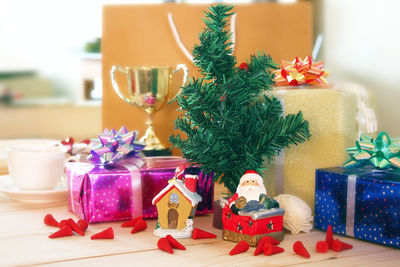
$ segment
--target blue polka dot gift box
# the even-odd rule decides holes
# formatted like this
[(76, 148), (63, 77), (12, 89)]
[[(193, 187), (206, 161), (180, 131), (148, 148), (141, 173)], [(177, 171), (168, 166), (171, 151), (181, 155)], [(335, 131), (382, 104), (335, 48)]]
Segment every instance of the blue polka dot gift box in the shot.
[(400, 171), (398, 167), (400, 146), (397, 139), (391, 139), (384, 133), (380, 133), (375, 141), (371, 138), (363, 136), (356, 143), (356, 147), (347, 150), (351, 157), (349, 161), (345, 163), (344, 167), (335, 167), (316, 170), (315, 195), (315, 210), (314, 225), (316, 229), (326, 230), (331, 224), (334, 233), (353, 237), (372, 242), (394, 247), (400, 248)]

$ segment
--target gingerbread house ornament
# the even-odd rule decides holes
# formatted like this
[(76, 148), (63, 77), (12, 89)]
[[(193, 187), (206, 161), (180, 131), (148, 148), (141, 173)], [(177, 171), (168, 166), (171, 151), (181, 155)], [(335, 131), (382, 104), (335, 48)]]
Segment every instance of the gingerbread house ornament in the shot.
[(186, 174), (182, 180), (183, 172), (179, 166), (173, 179), (169, 180), (168, 185), (155, 196), (152, 201), (152, 205), (156, 205), (158, 213), (158, 219), (155, 231), (153, 232), (155, 236), (164, 237), (169, 234), (175, 238), (189, 238), (192, 236), (193, 226), (193, 221), (198, 203), (202, 200), (201, 196), (196, 193), (196, 191), (198, 176)]

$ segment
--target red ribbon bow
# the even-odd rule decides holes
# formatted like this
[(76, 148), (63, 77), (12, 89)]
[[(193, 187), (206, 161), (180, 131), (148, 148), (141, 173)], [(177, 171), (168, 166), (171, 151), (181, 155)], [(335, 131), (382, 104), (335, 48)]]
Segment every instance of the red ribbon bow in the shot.
[[(80, 151), (73, 151), (73, 147), (75, 142), (73, 137), (69, 137), (64, 140), (61, 141), (61, 144), (65, 147), (67, 148), (67, 153), (71, 155), (76, 154), (80, 152), (82, 151), (80, 150), (84, 150), (84, 148), (79, 150)], [(84, 145), (88, 145), (90, 144), (90, 140), (86, 139), (78, 143), (86, 144)]]
[(324, 63), (323, 61), (315, 62), (313, 64), (311, 57), (307, 56), (303, 61), (298, 56), (292, 62), (284, 60), (282, 60), (281, 69), (274, 71), (275, 75), (275, 82), (276, 86), (296, 86), (306, 84), (321, 86), (327, 84), (325, 77), (329, 75), (327, 71), (323, 69)]

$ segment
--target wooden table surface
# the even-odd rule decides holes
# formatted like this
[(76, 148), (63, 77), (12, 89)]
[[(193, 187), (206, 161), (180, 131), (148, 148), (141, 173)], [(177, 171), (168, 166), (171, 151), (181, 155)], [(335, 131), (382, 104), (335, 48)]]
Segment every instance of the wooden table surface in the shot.
[[(314, 266), (400, 266), (400, 250), (373, 244), (346, 237), (339, 237), (345, 242), (353, 244), (354, 248), (350, 250), (339, 252), (330, 251), (324, 254), (316, 253), (315, 248), (316, 241), (324, 240), (325, 233), (318, 231), (297, 235), (286, 234), (281, 246), (285, 249), (283, 253), (271, 256), (253, 256), (254, 248), (250, 248), (247, 252), (233, 256), (228, 255), (229, 251), (234, 247), (234, 243), (221, 240), (221, 231), (211, 226), (212, 216), (199, 216), (195, 218), (195, 226), (201, 229), (215, 233), (218, 237), (214, 239), (204, 239), (198, 240), (186, 239), (180, 240), (186, 247), (187, 251), (175, 250), (173, 255), (167, 253), (157, 249), (156, 243), (158, 239), (152, 235), (156, 220), (148, 220), (148, 230), (132, 235), (129, 228), (120, 228), (121, 222), (91, 224), (83, 237), (78, 235), (50, 240), (47, 236), (58, 229), (44, 225), (43, 218), (49, 212), (58, 220), (77, 217), (69, 211), (65, 205), (49, 207), (31, 206), (10, 200), (7, 196), (0, 194), (0, 266), (52, 265), (69, 266), (180, 266)], [(91, 240), (89, 236), (110, 226), (114, 228), (115, 240)], [(294, 254), (292, 248), (293, 243), (300, 239), (308, 249), (311, 255), (311, 259), (306, 259)]]

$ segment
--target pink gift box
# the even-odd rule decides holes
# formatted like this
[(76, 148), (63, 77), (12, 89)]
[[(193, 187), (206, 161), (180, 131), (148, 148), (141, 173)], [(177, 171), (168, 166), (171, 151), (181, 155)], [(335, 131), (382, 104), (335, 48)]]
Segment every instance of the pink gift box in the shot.
[[(69, 209), (80, 217), (90, 222), (98, 222), (124, 220), (128, 220), (134, 217), (141, 215), (145, 218), (157, 218), (157, 212), (156, 207), (151, 202), (154, 196), (168, 184), (168, 180), (172, 179), (174, 175), (176, 167), (186, 163), (185, 159), (178, 157), (150, 157), (141, 159), (145, 161), (141, 164), (136, 161), (136, 166), (128, 161), (130, 167), (128, 168), (118, 165), (111, 169), (105, 168), (105, 165), (78, 162), (68, 163), (66, 167), (69, 191)], [(211, 213), (212, 209), (213, 195), (213, 188), (212, 175), (203, 174), (198, 168), (187, 168), (186, 173), (199, 174), (199, 180), (197, 188), (197, 192), (202, 196), (203, 201), (199, 203), (197, 214)]]

